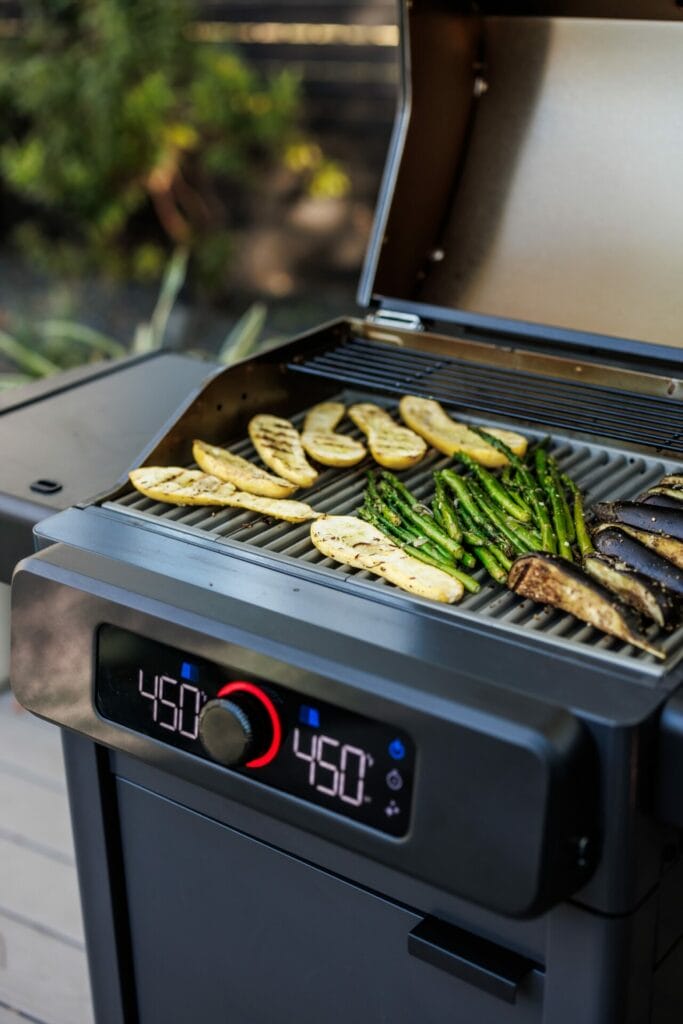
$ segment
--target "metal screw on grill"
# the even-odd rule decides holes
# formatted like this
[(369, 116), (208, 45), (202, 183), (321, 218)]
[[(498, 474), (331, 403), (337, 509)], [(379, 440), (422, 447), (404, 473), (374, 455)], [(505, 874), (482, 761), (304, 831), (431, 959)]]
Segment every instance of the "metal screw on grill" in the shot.
[(582, 836), (575, 841), (578, 868), (587, 868), (590, 859), (591, 851), (591, 842), (590, 838), (586, 836)]
[(479, 98), (486, 94), (489, 88), (488, 82), (483, 77), (478, 77), (474, 79), (473, 88), (473, 94), (475, 98)]

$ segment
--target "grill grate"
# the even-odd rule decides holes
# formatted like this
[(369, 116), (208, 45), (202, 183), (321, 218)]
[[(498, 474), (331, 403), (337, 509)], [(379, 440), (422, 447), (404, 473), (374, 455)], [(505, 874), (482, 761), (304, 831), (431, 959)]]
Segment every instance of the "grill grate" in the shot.
[[(309, 540), (309, 524), (286, 524), (235, 509), (213, 510), (201, 507), (178, 507), (156, 503), (131, 489), (105, 507), (127, 515), (162, 524), (179, 531), (212, 538), (219, 549), (224, 545), (249, 545), (269, 553), (274, 560), (296, 561), (317, 575), (350, 576), (376, 595), (378, 587), (387, 588), (409, 601), (423, 603), (364, 571), (342, 566), (321, 555)], [(503, 629), (518, 631), (520, 626), (567, 650), (588, 649), (596, 655), (656, 674), (666, 673), (683, 654), (683, 628), (659, 640), (654, 626), (648, 633), (669, 655), (662, 667), (651, 656), (605, 635), (569, 615), (532, 603), (493, 583), (482, 569), (475, 573), (483, 587), (477, 595), (467, 595), (458, 606), (437, 606), (447, 615), (492, 619)], [(609, 498), (615, 500), (634, 497), (674, 468), (674, 463), (586, 443), (581, 443), (556, 435), (552, 450), (562, 469), (570, 473), (587, 495), (588, 502)], [(300, 496), (320, 512), (350, 514), (361, 504), (366, 472), (374, 463), (370, 459), (348, 470), (324, 469), (314, 486)], [(431, 450), (422, 462), (399, 476), (420, 499), (432, 494), (432, 472), (448, 465), (451, 460)], [(258, 463), (258, 458), (248, 438), (229, 447), (233, 452)], [(336, 399), (348, 405), (355, 401), (379, 400), (373, 395), (345, 392)], [(355, 437), (362, 436), (347, 420), (339, 429)], [(542, 432), (526, 431), (529, 436), (542, 437)], [(470, 421), (484, 425), (484, 420), (469, 416)], [(305, 412), (293, 420), (300, 425)], [(382, 401), (393, 413), (396, 408)]]
[(453, 357), (436, 357), (431, 353), (396, 348), (353, 336), (307, 361), (290, 363), (290, 370), (331, 379), (351, 386), (393, 394), (413, 394), (436, 399), (444, 403), (508, 418), (513, 417), (542, 424), (548, 429), (570, 430), (676, 452), (683, 452), (683, 403), (672, 399), (641, 395), (603, 386), (553, 380), (529, 372), (472, 363)]

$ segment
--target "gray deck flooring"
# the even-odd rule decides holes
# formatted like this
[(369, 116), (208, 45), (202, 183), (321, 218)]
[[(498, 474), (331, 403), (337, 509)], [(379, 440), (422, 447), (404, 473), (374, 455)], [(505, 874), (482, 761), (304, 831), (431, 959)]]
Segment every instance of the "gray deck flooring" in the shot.
[(19, 709), (9, 692), (0, 693), (0, 1024), (17, 1024), (27, 1021), (39, 1024), (90, 1024), (93, 1020), (59, 731)]

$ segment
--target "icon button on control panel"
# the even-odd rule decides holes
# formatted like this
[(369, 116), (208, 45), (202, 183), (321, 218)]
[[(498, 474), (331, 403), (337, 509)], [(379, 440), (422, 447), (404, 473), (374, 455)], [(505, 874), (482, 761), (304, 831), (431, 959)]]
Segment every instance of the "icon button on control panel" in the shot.
[(386, 783), (389, 788), (394, 791), (399, 791), (403, 786), (403, 778), (399, 771), (395, 769), (393, 769), (386, 774)]
[(385, 807), (384, 812), (387, 817), (393, 817), (399, 814), (401, 809), (395, 800), (391, 800), (389, 804)]
[(405, 758), (406, 754), (406, 749), (404, 744), (400, 739), (396, 738), (389, 744), (388, 751), (392, 759), (397, 760), (401, 760)]

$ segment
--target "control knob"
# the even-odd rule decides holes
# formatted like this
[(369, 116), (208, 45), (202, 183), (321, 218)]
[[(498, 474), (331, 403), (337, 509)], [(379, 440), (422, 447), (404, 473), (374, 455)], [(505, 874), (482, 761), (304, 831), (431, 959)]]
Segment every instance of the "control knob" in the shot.
[(199, 738), (205, 750), (210, 757), (226, 766), (256, 768), (262, 767), (271, 762), (277, 754), (281, 743), (282, 731), (278, 713), (272, 700), (260, 687), (245, 681), (237, 681), (224, 685), (215, 698), (204, 705), (199, 718)]

